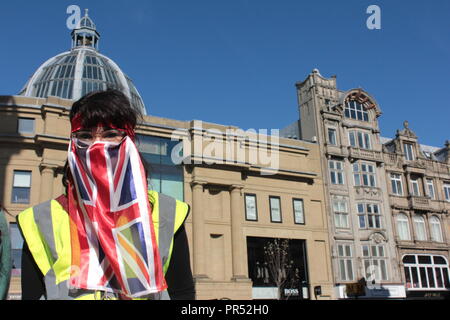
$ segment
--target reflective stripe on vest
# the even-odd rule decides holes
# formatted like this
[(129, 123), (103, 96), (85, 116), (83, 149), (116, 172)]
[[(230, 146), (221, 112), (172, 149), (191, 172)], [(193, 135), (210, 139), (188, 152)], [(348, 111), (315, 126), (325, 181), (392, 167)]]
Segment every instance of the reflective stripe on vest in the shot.
[[(103, 293), (80, 289), (74, 290), (69, 290), (68, 281), (70, 277), (71, 255), (70, 228), (69, 217), (67, 213), (57, 201), (51, 200), (30, 208), (19, 214), (18, 221), (25, 239), (36, 263), (44, 276), (46, 291), (46, 298), (50, 300), (55, 299), (99, 299), (103, 297)], [(168, 196), (149, 190), (149, 199), (153, 207), (152, 216), (157, 242), (165, 274), (168, 268), (172, 251), (174, 233), (181, 227), (189, 212), (189, 206), (185, 203)], [(169, 299), (168, 293), (164, 292), (146, 297), (148, 299)], [(115, 295), (106, 294), (106, 298), (114, 299)]]

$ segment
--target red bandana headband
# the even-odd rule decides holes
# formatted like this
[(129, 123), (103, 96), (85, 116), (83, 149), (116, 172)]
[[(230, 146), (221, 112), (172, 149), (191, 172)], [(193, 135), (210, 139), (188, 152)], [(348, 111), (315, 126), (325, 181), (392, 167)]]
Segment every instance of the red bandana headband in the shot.
[[(83, 129), (82, 122), (82, 115), (78, 112), (73, 118), (71, 121), (71, 133), (73, 133)], [(131, 128), (131, 126), (127, 124), (126, 123), (125, 128), (119, 128), (114, 125), (114, 124), (110, 123), (105, 125), (105, 127), (113, 128), (114, 129), (119, 130), (126, 133), (134, 142), (135, 138), (135, 132), (133, 128)]]

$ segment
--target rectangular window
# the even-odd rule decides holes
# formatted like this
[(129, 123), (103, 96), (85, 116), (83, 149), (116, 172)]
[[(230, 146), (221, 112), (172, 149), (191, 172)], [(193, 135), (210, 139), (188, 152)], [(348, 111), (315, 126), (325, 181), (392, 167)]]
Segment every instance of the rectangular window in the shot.
[(270, 196), (269, 199), (270, 204), (271, 222), (280, 223), (282, 222), (281, 209), (281, 205), (280, 198), (278, 197)]
[(403, 195), (402, 182), (401, 176), (402, 175), (398, 174), (391, 173), (390, 176), (392, 191), (393, 194), (396, 195), (402, 196)]
[(331, 145), (337, 145), (337, 141), (336, 130), (331, 128), (328, 128), (328, 143)]
[(380, 229), (382, 228), (380, 208), (378, 204), (358, 203), (357, 206), (359, 225), (359, 229)]
[(364, 132), (358, 131), (350, 131), (349, 134), (349, 141), (351, 146), (355, 148), (367, 149), (371, 149), (371, 143), (370, 134)]
[(11, 202), (13, 203), (26, 204), (30, 203), (31, 176), (31, 171), (16, 171), (15, 169), (13, 179), (12, 197)]
[(444, 183), (444, 187), (443, 185), (445, 200), (449, 202), (450, 202), (450, 183)]
[(365, 275), (366, 280), (387, 281), (388, 279), (387, 264), (387, 260), (385, 254), (385, 250), (383, 245), (362, 245), (363, 258), (363, 262)]
[(245, 194), (245, 206), (246, 220), (251, 221), (256, 221), (258, 220), (257, 209), (257, 204), (256, 195), (252, 194)]
[(27, 118), (18, 118), (18, 133), (23, 134), (33, 134), (35, 131), (35, 119)]
[(409, 161), (413, 161), (414, 160), (413, 145), (408, 143), (404, 143), (404, 151), (405, 159)]
[(337, 185), (343, 185), (344, 183), (344, 171), (343, 169), (344, 165), (342, 161), (329, 160), (329, 164), (330, 174), (331, 183)]
[(336, 228), (340, 228), (347, 229), (349, 228), (348, 213), (348, 208), (347, 201), (345, 200), (333, 200), (332, 204), (333, 206), (333, 211), (335, 220), (335, 224)]
[(418, 178), (411, 178), (411, 185), (412, 187), (411, 191), (413, 196), (420, 196), (420, 190)]
[(304, 204), (302, 199), (293, 199), (293, 203), (294, 219), (295, 224), (305, 224), (304, 208)]
[(437, 199), (435, 197), (435, 195), (434, 184), (432, 179), (428, 179), (426, 180), (428, 191), (428, 196), (433, 200)]
[(364, 163), (354, 163), (353, 166), (354, 180), (355, 186), (359, 186), (376, 187), (376, 178), (375, 167), (372, 165)]
[(339, 271), (339, 280), (342, 281), (350, 281), (354, 280), (353, 268), (352, 253), (352, 249), (351, 245), (343, 244), (338, 244), (337, 247)]

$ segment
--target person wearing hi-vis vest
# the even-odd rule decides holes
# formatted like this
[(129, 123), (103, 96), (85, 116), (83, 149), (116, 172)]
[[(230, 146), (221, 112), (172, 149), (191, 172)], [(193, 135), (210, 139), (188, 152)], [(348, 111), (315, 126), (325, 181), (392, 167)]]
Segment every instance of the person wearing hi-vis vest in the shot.
[(131, 106), (129, 99), (118, 90), (109, 89), (90, 93), (74, 103), (70, 112), (71, 134), (63, 182), (66, 189), (65, 194), (21, 212), (18, 217), (19, 226), (25, 241), (22, 256), (22, 299), (62, 299), (66, 300), (121, 299), (178, 299), (189, 300), (195, 298), (195, 290), (190, 265), (189, 250), (184, 222), (189, 213), (188, 204), (163, 194), (148, 190), (146, 165), (135, 144), (135, 127), (142, 118), (141, 113)]

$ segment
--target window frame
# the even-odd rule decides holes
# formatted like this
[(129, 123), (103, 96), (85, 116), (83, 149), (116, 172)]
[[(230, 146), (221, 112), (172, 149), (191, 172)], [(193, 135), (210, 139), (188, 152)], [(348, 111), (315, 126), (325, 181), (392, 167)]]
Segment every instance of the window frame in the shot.
[(366, 150), (372, 150), (372, 142), (371, 135), (368, 133), (363, 131), (357, 130), (352, 130), (348, 132), (349, 138), (349, 143), (351, 147)]
[[(344, 282), (350, 282), (355, 280), (355, 271), (353, 257), (354, 256), (353, 251), (353, 245), (348, 243), (336, 243), (336, 250), (337, 250), (336, 254), (338, 266), (338, 277), (339, 281)], [(342, 251), (343, 255), (340, 255), (340, 247), (342, 247)], [(351, 278), (349, 272), (349, 264), (351, 269)], [(350, 255), (347, 253), (350, 252)], [(341, 267), (344, 266), (344, 269)], [(344, 275), (344, 277), (341, 276)]]
[[(298, 225), (306, 225), (305, 212), (304, 200), (300, 198), (294, 198), (292, 199), (293, 211), (294, 219), (294, 223)], [(303, 222), (298, 222), (297, 217), (295, 206), (295, 204), (297, 201), (301, 202), (302, 211), (301, 213)]]
[[(397, 233), (399, 240), (404, 241), (411, 241), (411, 235), (409, 223), (409, 218), (405, 213), (401, 212), (402, 213), (397, 214), (396, 219), (397, 229)], [(399, 227), (401, 223), (406, 225), (407, 237), (406, 239), (402, 238), (400, 235), (402, 234), (399, 229)]]
[[(442, 228), (441, 220), (436, 216), (434, 215), (430, 217), (429, 221), (430, 233), (430, 237), (431, 241), (440, 243), (444, 242)], [(435, 238), (435, 234), (434, 233), (435, 229), (432, 227), (437, 226), (439, 231), (438, 238), (438, 239)]]
[(427, 193), (431, 200), (436, 200), (436, 194), (435, 190), (434, 183), (433, 179), (427, 178), (426, 177)]
[[(34, 134), (36, 131), (36, 120), (35, 118), (23, 117), (18, 117), (17, 120), (17, 132), (18, 134), (27, 135)], [(21, 120), (30, 121), (32, 124), (32, 130), (30, 131), (23, 130), (23, 128), (21, 129)]]
[[(428, 240), (428, 236), (427, 231), (425, 219), (424, 217), (418, 215), (414, 215), (413, 220), (415, 230), (415, 234), (416, 240), (421, 241), (426, 241)], [(423, 228), (424, 238), (419, 237), (419, 229), (418, 224), (423, 225)], [(420, 218), (420, 222), (419, 220)]]
[[(353, 175), (355, 186), (361, 186), (365, 187), (376, 188), (377, 186), (377, 179), (376, 166), (372, 164), (367, 163), (358, 161), (358, 162), (353, 163), (352, 167)], [(366, 171), (362, 171), (364, 166), (366, 167)], [(372, 168), (372, 172), (370, 172), (369, 168)], [(366, 179), (368, 184), (365, 184), (365, 179)], [(355, 168), (359, 169), (355, 172)]]
[[(332, 207), (334, 219), (334, 222), (336, 229), (350, 229), (348, 203), (346, 199), (332, 199)], [(345, 223), (346, 227), (341, 225), (342, 220), (342, 217), (345, 217)], [(340, 210), (341, 209), (341, 205), (343, 202), (345, 209), (345, 211)], [(335, 211), (335, 203), (339, 209), (339, 210)], [(337, 217), (339, 217), (339, 222), (339, 226), (337, 222)]]
[[(390, 177), (392, 193), (395, 195), (399, 196), (403, 196), (404, 195), (403, 190), (403, 186), (402, 175), (397, 173), (390, 173)], [(398, 188), (399, 186), (400, 188), (400, 193), (396, 192)], [(399, 177), (393, 177), (394, 175)], [(395, 189), (394, 187), (395, 184)]]
[(345, 103), (344, 112), (344, 116), (347, 118), (359, 121), (368, 122), (370, 120), (367, 108), (362, 104), (355, 100), (350, 100)]
[[(30, 170), (13, 170), (12, 184), (11, 195), (11, 203), (14, 204), (30, 204), (31, 200), (31, 196), (32, 178), (32, 171)], [(29, 185), (30, 186), (26, 187), (15, 186), (16, 178), (15, 180), (16, 174), (17, 173), (27, 173), (29, 176)], [(27, 201), (20, 201), (14, 200), (15, 196), (16, 195), (15, 190), (27, 190), (27, 197), (28, 197)]]
[[(258, 216), (257, 199), (257, 195), (252, 193), (246, 193), (245, 192), (244, 197), (245, 215), (246, 221), (250, 221), (253, 222), (258, 221)], [(249, 219), (249, 215), (247, 205), (247, 197), (254, 197), (255, 211), (255, 218), (253, 219)]]
[[(388, 263), (389, 259), (386, 255), (386, 249), (385, 245), (379, 244), (361, 244), (362, 255), (363, 273), (366, 279), (368, 278), (367, 269), (367, 263), (371, 266), (375, 266), (380, 267), (380, 273), (378, 278), (376, 274), (375, 280), (380, 282), (383, 281), (389, 281), (389, 272)], [(384, 265), (385, 276), (383, 279), (383, 274), (381, 265)], [(369, 253), (366, 255), (363, 253), (365, 252)], [(363, 249), (367, 246), (367, 250)], [(375, 250), (375, 256), (374, 253), (374, 248)]]
[(411, 176), (410, 180), (411, 184), (411, 195), (416, 197), (420, 197), (421, 196), (419, 178), (415, 178), (414, 180)]
[[(330, 176), (330, 181), (332, 185), (345, 185), (345, 169), (344, 171), (345, 162), (340, 160), (330, 160), (328, 161), (328, 165)], [(338, 163), (341, 165), (341, 169), (338, 169), (336, 165)], [(337, 182), (338, 183), (333, 183), (333, 175), (335, 178), (335, 182)], [(339, 176), (341, 179), (342, 183), (339, 183)], [(333, 165), (333, 168), (330, 166)]]
[(450, 202), (450, 183), (446, 182), (444, 182), (443, 187), (445, 201)]
[[(338, 145), (337, 140), (337, 132), (336, 128), (327, 127), (327, 138), (328, 144), (335, 146), (337, 146)], [(331, 135), (329, 134), (332, 133)]]
[[(405, 277), (405, 288), (409, 291), (422, 291), (437, 290), (448, 291), (450, 288), (450, 275), (449, 264), (447, 258), (439, 255), (421, 254), (406, 254), (402, 256), (401, 261), (403, 265)], [(429, 257), (431, 263), (420, 262), (419, 257)], [(433, 280), (434, 286), (430, 286), (430, 273), (429, 269), (431, 269), (431, 275), (433, 275)], [(435, 258), (442, 258), (446, 263), (437, 263)], [(405, 262), (406, 257), (414, 258), (414, 262)], [(439, 274), (442, 286), (437, 285), (439, 281), (438, 276)], [(423, 286), (424, 280), (425, 280), (427, 286)], [(417, 281), (417, 286), (415, 286), (415, 278)], [(425, 279), (421, 279), (423, 275), (425, 275)], [(423, 268), (425, 272), (420, 272)], [(446, 274), (447, 279), (444, 278)]]
[(403, 150), (405, 158), (405, 160), (410, 161), (414, 161), (415, 159), (414, 149), (414, 145), (412, 143), (404, 142), (403, 145)]
[[(382, 219), (381, 208), (380, 203), (360, 202), (356, 203), (357, 208), (358, 222), (358, 226), (360, 230), (379, 230), (384, 229), (384, 224)], [(361, 226), (361, 221), (362, 223), (361, 217), (365, 218), (364, 219), (364, 227)], [(363, 207), (363, 211), (360, 210), (361, 206)], [(369, 212), (369, 208), (371, 208), (372, 212)], [(376, 207), (378, 212), (373, 209)], [(377, 221), (379, 226), (377, 228)], [(369, 225), (372, 224), (372, 226)]]
[[(282, 214), (281, 202), (281, 198), (278, 196), (269, 196), (269, 206), (271, 223), (283, 223)], [(272, 201), (271, 202), (272, 198), (274, 200), (278, 200), (279, 208), (279, 221), (272, 219), (274, 218), (273, 214)]]

